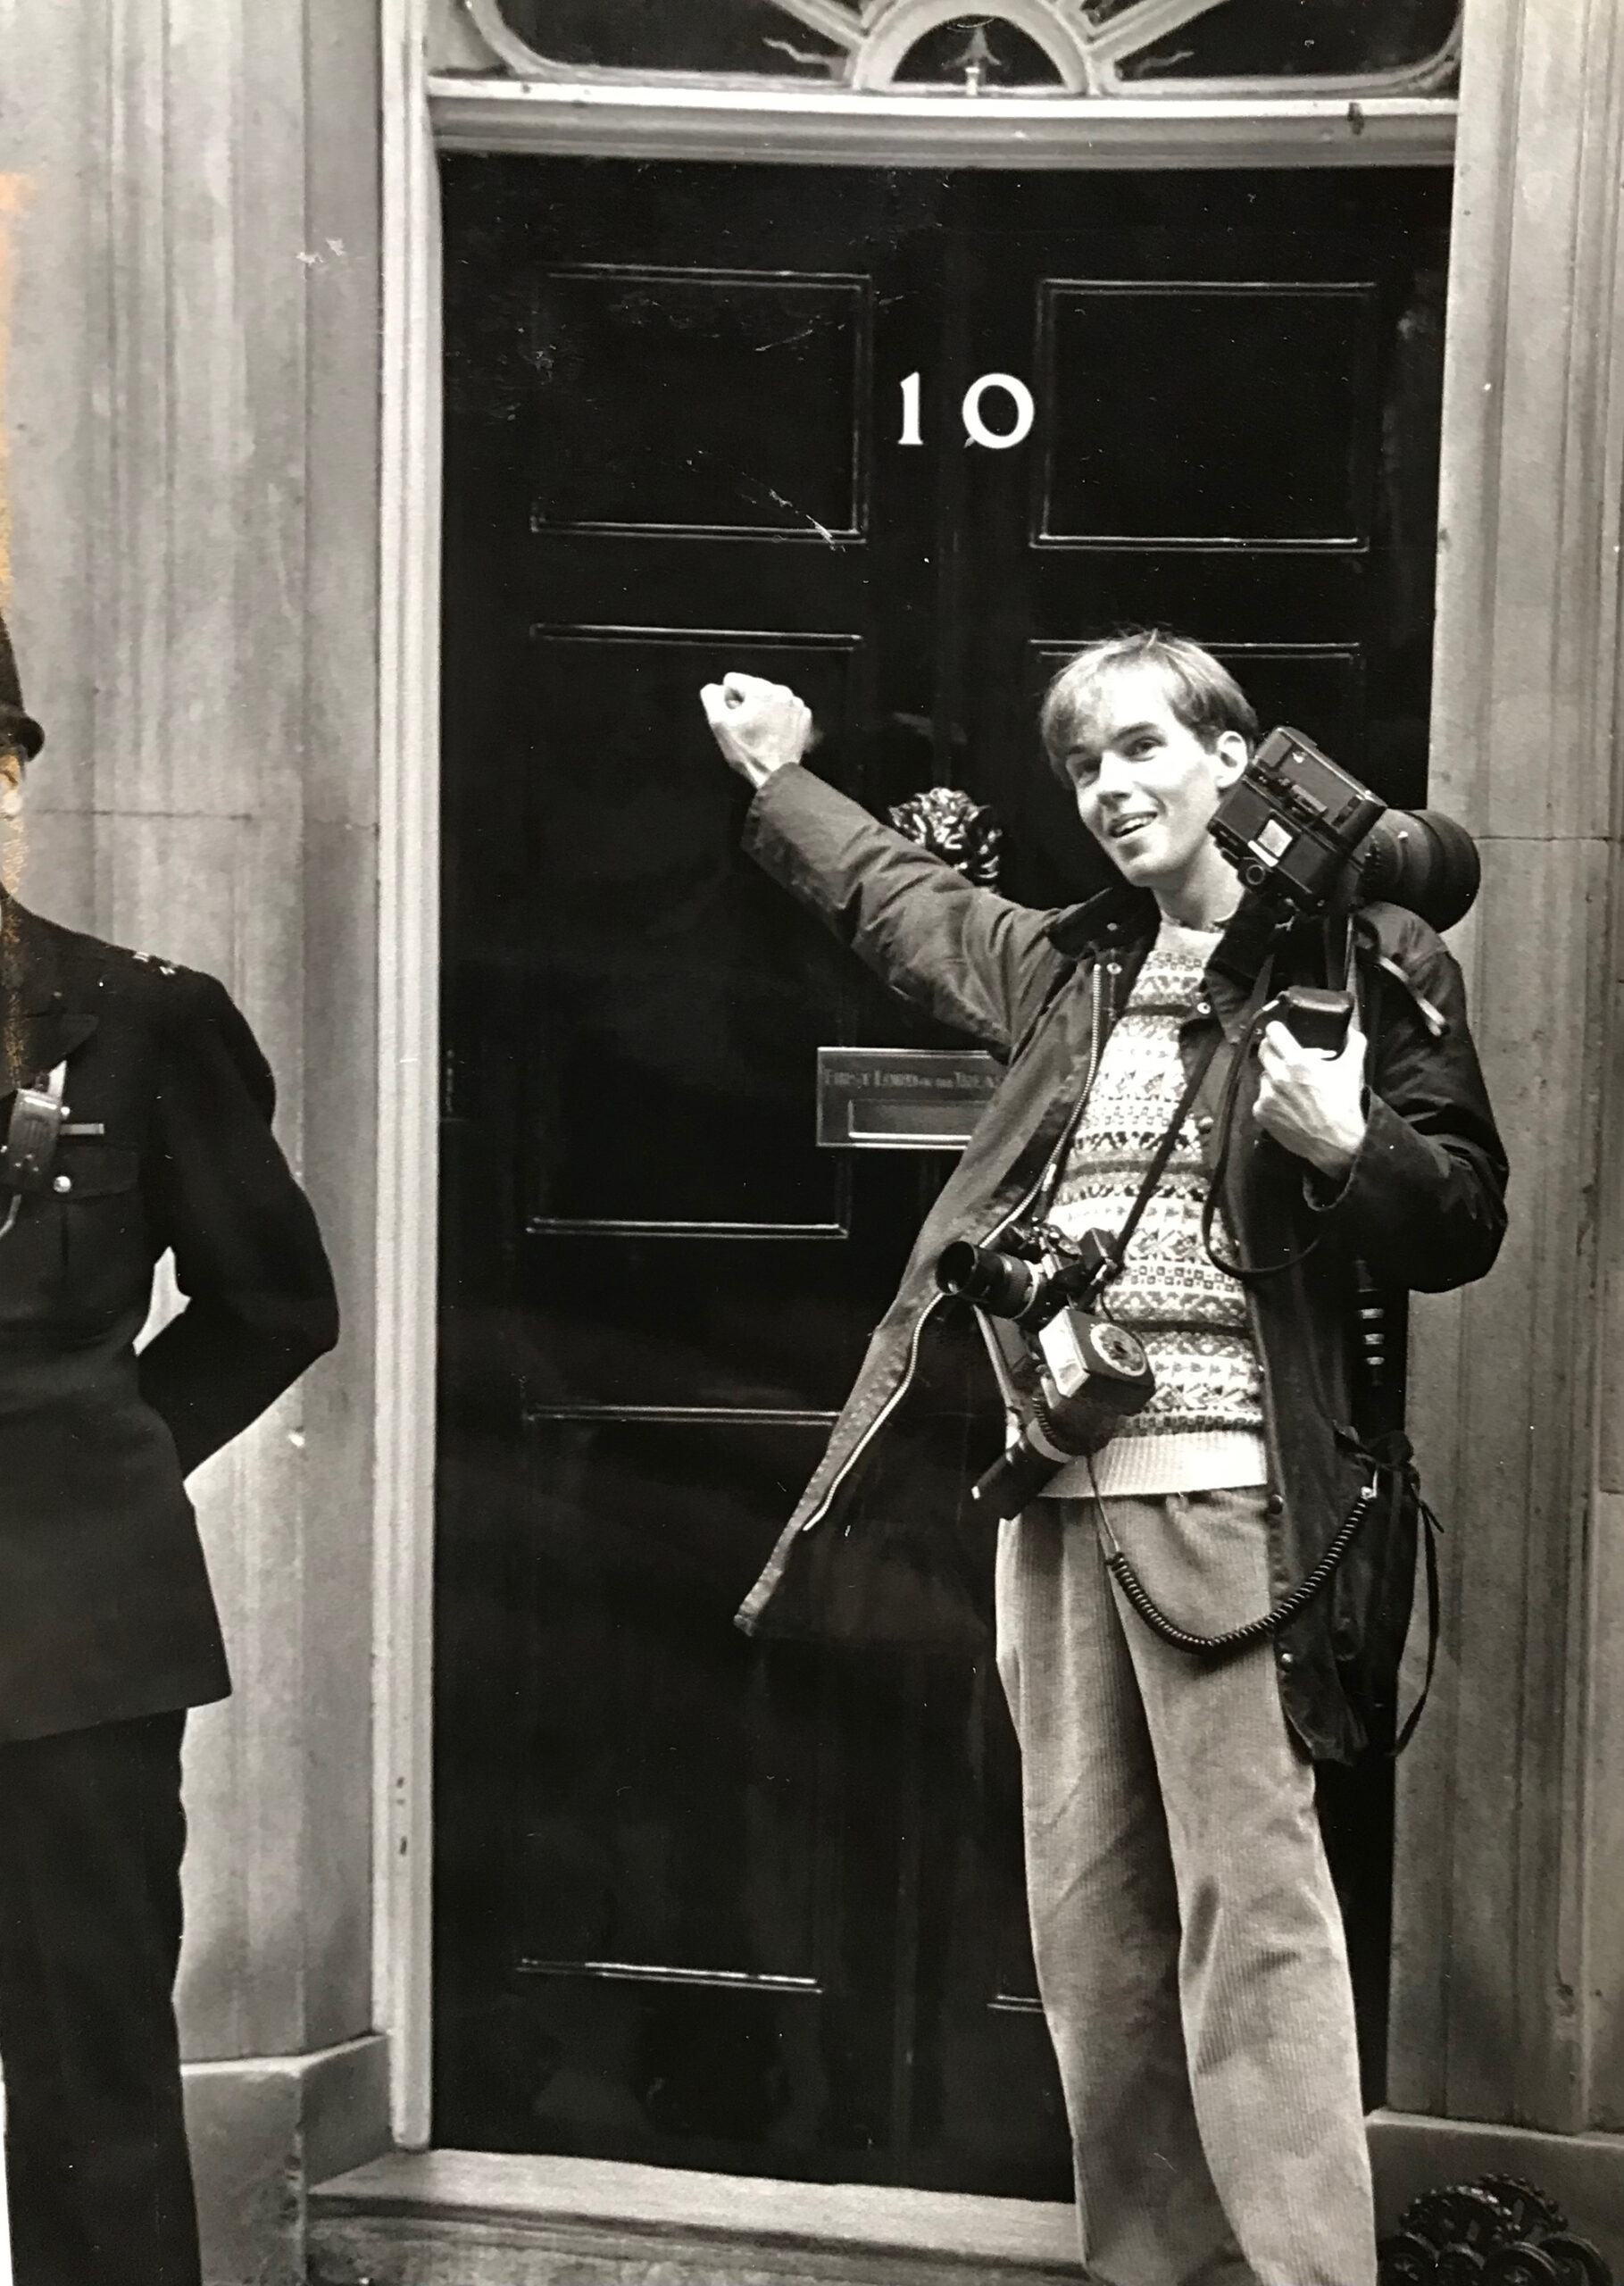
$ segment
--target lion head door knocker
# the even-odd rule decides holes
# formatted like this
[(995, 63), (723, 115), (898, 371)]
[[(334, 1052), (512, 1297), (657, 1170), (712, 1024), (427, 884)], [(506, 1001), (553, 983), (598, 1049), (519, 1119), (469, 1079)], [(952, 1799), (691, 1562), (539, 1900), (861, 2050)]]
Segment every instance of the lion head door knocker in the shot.
[(1004, 831), (990, 805), (977, 804), (959, 788), (936, 787), (912, 796), (888, 809), (888, 821), (896, 830), (958, 871), (977, 887), (997, 888)]
[[(961, 1151), (999, 1079), (1000, 1068), (984, 1050), (965, 1047), (889, 1047), (843, 1044), (818, 1048), (817, 1139), (820, 1147)], [(893, 828), (979, 887), (996, 887), (1002, 833), (991, 810), (955, 788), (934, 787), (891, 805), (886, 814)], [(903, 718), (894, 718), (889, 729), (923, 730)]]

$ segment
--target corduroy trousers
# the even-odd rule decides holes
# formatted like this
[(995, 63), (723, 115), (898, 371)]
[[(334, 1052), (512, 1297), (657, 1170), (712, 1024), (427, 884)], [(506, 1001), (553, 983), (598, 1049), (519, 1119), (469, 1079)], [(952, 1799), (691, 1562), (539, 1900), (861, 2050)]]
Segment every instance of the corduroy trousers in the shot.
[[(1083, 2259), (1089, 2278), (1118, 2286), (1373, 2286), (1376, 2267), (1370, 2180), (1345, 1936), (1315, 1815), (1312, 1768), (1286, 1725), (1270, 1645), (1213, 1664), (1166, 1646), (1120, 1598), (1101, 1556), (1093, 1501), (1042, 1500), (1001, 1529), (996, 1573), (998, 1661), (1021, 1749), (1027, 1880), (1039, 1989), (1058, 2059), (1073, 2143)], [(1168, 1614), (1193, 1631), (1214, 1632), (1253, 1619), (1269, 1605), (1262, 1490), (1239, 1489), (1104, 1502), (1114, 1535)]]

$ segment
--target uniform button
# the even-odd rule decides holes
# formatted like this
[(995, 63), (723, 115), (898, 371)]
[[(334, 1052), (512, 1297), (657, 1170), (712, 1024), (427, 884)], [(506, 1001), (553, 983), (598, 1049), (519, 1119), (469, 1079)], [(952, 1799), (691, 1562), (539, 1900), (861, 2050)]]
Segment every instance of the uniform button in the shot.
[(1288, 1650), (1281, 1650), (1278, 1655), (1278, 1664), (1281, 1668), (1289, 1670), (1294, 1664), (1294, 1654)]
[(1195, 1005), (1196, 1014), (1203, 1017), (1208, 1016), (1212, 1014), (1212, 1005), (1209, 1000), (1204, 997), (1195, 999)]
[(1212, 1130), (1214, 1121), (1212, 1115), (1204, 1114), (1198, 1116), (1195, 1122), (1197, 1135), (1205, 1136)]
[(1268, 1495), (1265, 1504), (1266, 1513), (1272, 1515), (1283, 1514), (1284, 1504), (1282, 1496), (1276, 1492), (1272, 1492)]
[(59, 1194), (65, 1194), (71, 1192), (72, 1186), (71, 1178), (66, 1174), (59, 1174), (54, 1178), (53, 1188)]

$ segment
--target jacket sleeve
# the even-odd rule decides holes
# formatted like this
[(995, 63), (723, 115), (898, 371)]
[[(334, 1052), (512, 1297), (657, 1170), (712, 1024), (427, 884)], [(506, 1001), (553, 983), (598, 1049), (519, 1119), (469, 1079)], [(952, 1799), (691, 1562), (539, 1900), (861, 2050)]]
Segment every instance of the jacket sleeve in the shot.
[(1379, 1284), (1441, 1292), (1485, 1276), (1496, 1257), (1506, 1224), (1504, 1200), (1508, 1167), (1469, 1026), (1462, 972), (1440, 939), (1413, 921), (1395, 950), (1403, 982), (1388, 969), (1378, 969), (1377, 1017), (1371, 1043), (1367, 1132), (1349, 1174), (1323, 1210), (1336, 1216), (1347, 1247), (1363, 1260)]
[(1046, 936), (1044, 915), (971, 884), (942, 860), (886, 826), (803, 765), (778, 770), (758, 793), (747, 815), (743, 845), (764, 869), (811, 909), (889, 986), (998, 1054), (1007, 1055), (1053, 977), (1058, 958)]
[(249, 1027), (222, 987), (211, 978), (184, 973), (175, 979), (175, 1004), (161, 1057), (148, 1199), (155, 1244), (171, 1247), (186, 1306), (147, 1346), (138, 1360), (141, 1392), (171, 1430), (183, 1471), (188, 1473), (257, 1418), (338, 1336), (334, 1282), (313, 1214), (271, 1130), (275, 1094), (271, 1073)]

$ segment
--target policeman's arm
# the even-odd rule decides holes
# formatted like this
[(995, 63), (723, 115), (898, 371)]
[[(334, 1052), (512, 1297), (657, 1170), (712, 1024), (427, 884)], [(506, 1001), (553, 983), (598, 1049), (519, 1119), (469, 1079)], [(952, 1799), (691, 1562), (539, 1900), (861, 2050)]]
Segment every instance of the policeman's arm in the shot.
[(1428, 930), (1407, 948), (1403, 966), (1411, 989), (1384, 974), (1375, 988), (1379, 997), (1365, 1105), (1366, 1130), (1346, 1173), (1334, 1189), (1316, 1177), (1309, 1184), (1310, 1204), (1337, 1218), (1343, 1238), (1380, 1285), (1442, 1291), (1479, 1279), (1494, 1264), (1504, 1231), (1507, 1164), (1467, 1021), (1464, 989), (1459, 968), (1442, 943)]
[(223, 989), (209, 977), (179, 976), (156, 1100), (157, 1147), (147, 1197), (156, 1242), (171, 1247), (186, 1307), (148, 1345), (138, 1360), (142, 1394), (171, 1427), (183, 1470), (188, 1473), (245, 1429), (337, 1339), (337, 1309), (332, 1278), (314, 1216), (271, 1130), (275, 1086), (251, 1030)]
[(1041, 914), (973, 885), (932, 854), (877, 822), (856, 803), (797, 764), (811, 739), (812, 717), (794, 692), (755, 678), (731, 674), (702, 692), (702, 703), (723, 755), (757, 791), (745, 829), (744, 847), (895, 989), (995, 1052), (1006, 1052), (1040, 1002), (1056, 964)]

